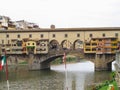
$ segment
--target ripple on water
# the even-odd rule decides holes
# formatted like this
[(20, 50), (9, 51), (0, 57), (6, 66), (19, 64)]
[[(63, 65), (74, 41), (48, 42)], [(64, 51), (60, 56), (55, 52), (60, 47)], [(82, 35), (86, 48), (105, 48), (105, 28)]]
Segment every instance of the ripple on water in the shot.
[[(64, 90), (66, 81), (65, 72), (65, 66), (63, 65), (59, 65), (55, 66), (52, 66), (50, 71), (25, 71), (10, 72), (9, 75), (10, 90)], [(94, 64), (90, 62), (79, 62), (81, 63), (67, 64), (67, 78), (68, 86), (69, 90), (85, 90), (86, 85), (92, 83), (97, 82), (103, 79), (104, 81), (106, 77), (102, 77), (105, 75), (106, 76), (109, 74), (105, 73), (95, 73), (94, 70)], [(7, 84), (5, 80), (5, 73), (4, 73), (0, 75), (0, 90), (7, 90)]]

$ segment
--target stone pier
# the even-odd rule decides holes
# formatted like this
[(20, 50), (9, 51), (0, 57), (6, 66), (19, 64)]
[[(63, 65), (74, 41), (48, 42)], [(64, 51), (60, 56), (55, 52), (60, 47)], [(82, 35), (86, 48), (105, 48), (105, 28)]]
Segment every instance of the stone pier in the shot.
[(95, 71), (110, 71), (112, 69), (111, 64), (113, 63), (109, 62), (108, 64), (107, 59), (105, 54), (96, 54), (95, 61), (94, 60), (95, 66)]

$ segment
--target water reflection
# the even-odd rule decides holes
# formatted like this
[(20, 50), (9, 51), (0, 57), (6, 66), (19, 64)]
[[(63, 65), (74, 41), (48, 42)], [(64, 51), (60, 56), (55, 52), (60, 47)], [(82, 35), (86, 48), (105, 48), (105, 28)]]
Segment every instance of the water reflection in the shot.
[[(53, 71), (31, 71), (33, 72), (29, 71), (23, 71), (22, 73), (20, 72), (9, 73), (10, 89), (11, 90), (58, 90), (56, 89), (61, 90), (63, 90), (64, 84), (63, 86), (64, 82), (63, 84), (64, 78), (64, 74), (62, 73), (57, 72)], [(0, 77), (2, 77), (2, 81), (0, 83), (0, 90), (6, 90), (6, 84), (5, 77), (4, 75), (6, 74), (4, 74)]]
[[(20, 67), (16, 70), (12, 68), (11, 70), (12, 70), (9, 74), (10, 90), (65, 90), (65, 70), (64, 65), (56, 65), (58, 66), (53, 66), (52, 65), (51, 70), (39, 71), (29, 71), (24, 69), (24, 67)], [(111, 72), (94, 72), (94, 64), (90, 62), (79, 62), (81, 63), (67, 64), (67, 74), (68, 86), (68, 90), (90, 90), (87, 88), (89, 84), (94, 83), (102, 82), (102, 81), (110, 79), (109, 74)], [(7, 90), (5, 78), (5, 72), (0, 72), (0, 90)]]

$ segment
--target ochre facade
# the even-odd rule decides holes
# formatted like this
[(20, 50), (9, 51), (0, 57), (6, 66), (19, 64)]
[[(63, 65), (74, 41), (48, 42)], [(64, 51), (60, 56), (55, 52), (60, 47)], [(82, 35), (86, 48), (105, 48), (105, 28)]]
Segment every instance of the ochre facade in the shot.
[[(109, 28), (105, 27), (107, 28), (61, 28), (49, 29), (45, 28), (47, 29), (30, 30), (1, 30), (0, 33), (0, 44), (3, 49), (2, 45), (3, 46), (7, 46), (6, 47), (10, 45), (11, 47), (12, 45), (12, 40), (16, 39), (16, 40), (20, 42), (21, 41), (23, 45), (23, 39), (28, 39), (36, 42), (36, 43), (40, 41), (41, 40), (45, 41), (47, 45), (46, 44), (46, 48), (48, 46), (52, 46), (49, 44), (53, 44), (54, 47), (56, 47), (55, 45), (59, 45), (57, 47), (60, 46), (65, 49), (72, 49), (70, 48), (78, 49), (80, 48), (81, 49), (85, 48), (84, 45), (85, 42), (89, 42), (92, 38), (117, 38), (118, 42), (120, 41), (120, 28), (118, 27), (112, 28), (114, 27), (107, 27)], [(47, 48), (44, 50), (48, 49), (50, 48)], [(35, 49), (37, 47), (36, 45)]]

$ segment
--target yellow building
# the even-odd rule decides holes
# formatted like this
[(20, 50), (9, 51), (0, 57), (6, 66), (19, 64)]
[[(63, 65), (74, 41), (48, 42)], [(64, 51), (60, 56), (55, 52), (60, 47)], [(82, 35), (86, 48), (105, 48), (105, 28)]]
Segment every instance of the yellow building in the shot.
[(30, 53), (36, 54), (36, 41), (32, 40), (28, 40), (26, 43), (27, 54)]
[[(20, 48), (22, 47), (23, 49), (22, 48), (23, 53), (27, 53), (26, 44), (27, 41), (30, 40), (35, 40), (36, 44), (36, 53), (47, 53), (49, 48), (54, 49), (52, 48), (56, 48), (58, 49), (62, 47), (62, 48), (67, 49), (83, 49), (84, 47), (84, 52), (87, 53), (96, 53), (96, 48), (98, 44), (98, 40), (99, 40), (99, 44), (101, 43), (99, 39), (106, 39), (104, 40), (110, 39), (111, 46), (106, 46), (106, 49), (108, 52), (109, 50), (111, 54), (116, 49), (116, 45), (117, 41), (120, 41), (120, 28), (118, 27), (112, 28), (114, 27), (108, 27), (104, 28), (56, 28), (52, 29), (48, 28), (33, 30), (1, 30), (0, 33), (0, 44), (1, 48), (2, 48), (8, 44), (12, 45), (13, 44), (12, 40), (17, 39), (17, 40), (22, 42), (22, 46)], [(40, 49), (40, 46), (42, 47), (44, 46), (39, 45), (36, 43), (42, 43), (44, 42), (47, 46), (43, 47), (46, 48), (46, 51), (38, 49), (38, 46)], [(108, 44), (108, 40), (106, 44), (106, 45), (110, 45)], [(115, 38), (115, 42), (114, 40)], [(84, 44), (85, 42), (85, 46)]]
[(102, 54), (106, 53), (107, 54), (115, 54), (115, 52), (118, 47), (118, 38), (116, 37), (105, 37), (101, 38), (91, 38), (91, 39), (89, 42), (85, 42), (84, 47), (84, 53), (91, 53)]

